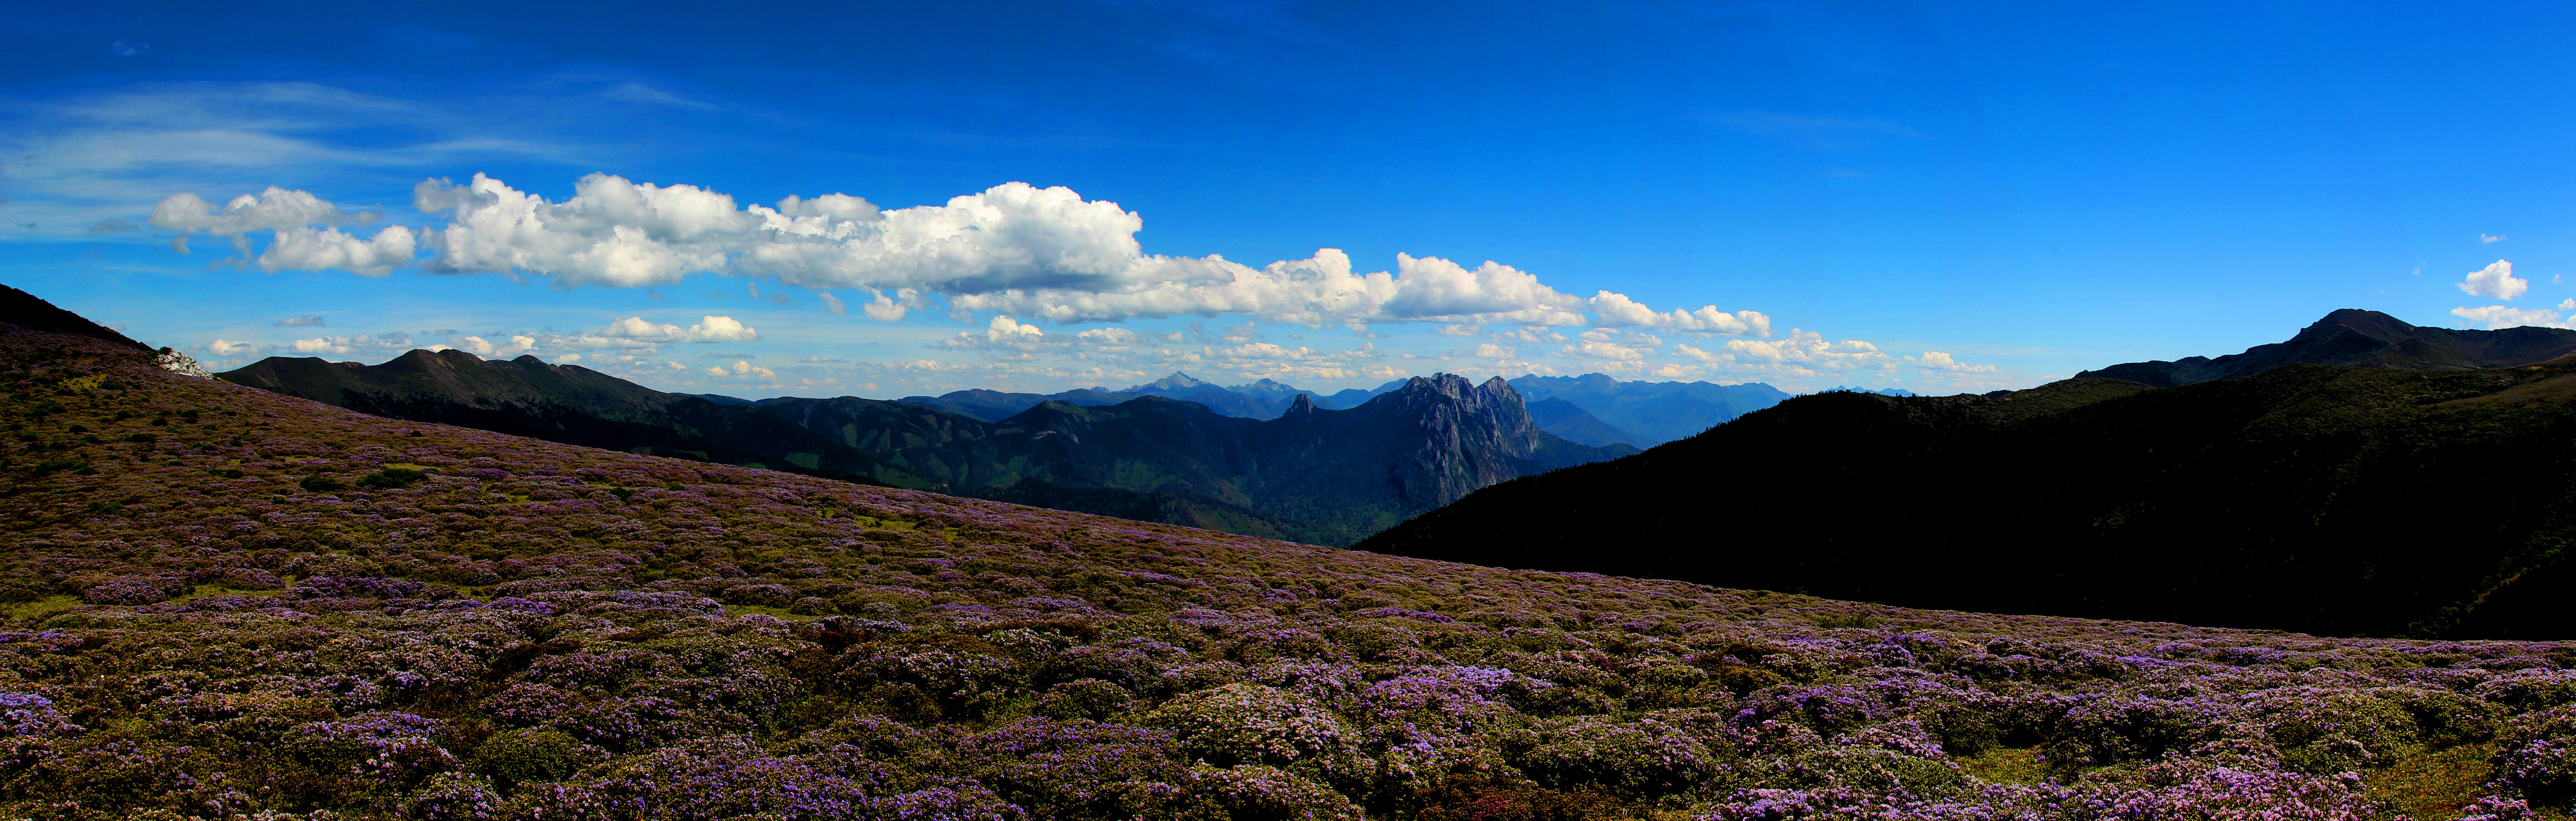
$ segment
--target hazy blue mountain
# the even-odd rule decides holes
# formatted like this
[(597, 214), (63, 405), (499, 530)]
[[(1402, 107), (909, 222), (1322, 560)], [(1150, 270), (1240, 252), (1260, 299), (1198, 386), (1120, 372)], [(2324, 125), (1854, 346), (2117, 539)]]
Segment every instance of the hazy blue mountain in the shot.
[(1080, 389), (1053, 394), (1005, 392), (982, 389), (968, 389), (935, 396), (910, 396), (895, 401), (931, 406), (945, 412), (965, 416), (987, 422), (997, 422), (1049, 401), (1058, 401), (1083, 406), (1101, 406), (1114, 405), (1133, 398), (1091, 389)]
[(673, 395), (702, 399), (720, 405), (756, 405), (755, 401), (730, 396), (714, 394), (691, 394), (682, 393)]
[(1309, 396), (1317, 407), (1336, 410), (1355, 407), (1378, 395), (1401, 388), (1407, 380), (1393, 380), (1374, 389), (1349, 389), (1326, 396), (1265, 378), (1245, 385), (1221, 386), (1177, 372), (1161, 379), (1117, 391), (1087, 388), (1048, 394), (1004, 392), (981, 389), (960, 390), (937, 396), (909, 396), (896, 401), (922, 404), (989, 422), (997, 422), (1052, 400), (1087, 407), (1117, 405), (1146, 395), (1199, 403), (1224, 416), (1267, 420), (1280, 417), (1299, 395)]
[(1721, 385), (1705, 382), (1664, 382), (1620, 381), (1602, 373), (1570, 377), (1523, 376), (1509, 381), (1531, 403), (1553, 398), (1566, 400), (1610, 426), (1638, 437), (1628, 443), (1645, 448), (1694, 435), (1708, 428), (1788, 399), (1790, 395), (1764, 383)]
[(1617, 444), (1633, 445), (1642, 438), (1603, 422), (1580, 407), (1561, 398), (1553, 397), (1527, 403), (1533, 420), (1542, 430), (1572, 442), (1594, 446)]

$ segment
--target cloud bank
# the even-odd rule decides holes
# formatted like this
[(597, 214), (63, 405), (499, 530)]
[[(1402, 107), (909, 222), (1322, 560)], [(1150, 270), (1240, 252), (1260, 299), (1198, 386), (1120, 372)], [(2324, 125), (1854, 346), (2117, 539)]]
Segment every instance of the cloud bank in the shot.
[[(780, 370), (752, 366), (747, 352), (731, 368), (682, 366), (661, 349), (679, 343), (763, 343), (761, 333), (730, 316), (706, 315), (693, 324), (630, 315), (595, 330), (425, 334), (445, 341), (428, 347), (502, 357), (533, 353), (671, 387), (773, 389), (791, 376), (820, 389), (975, 378), (1030, 387), (1035, 382), (1128, 385), (1179, 370), (1244, 381), (1351, 382), (1442, 370), (1497, 374), (1603, 372), (1625, 378), (1851, 382), (1872, 375), (1983, 391), (2012, 380), (1994, 366), (1961, 363), (1945, 352), (1893, 355), (1869, 343), (1793, 329), (1777, 339), (1769, 315), (1750, 309), (1658, 308), (1605, 288), (1580, 297), (1512, 265), (1397, 253), (1391, 270), (1363, 272), (1338, 248), (1254, 267), (1215, 255), (1192, 257), (1145, 253), (1142, 215), (1064, 188), (1008, 183), (932, 205), (887, 209), (846, 193), (747, 205), (713, 189), (591, 174), (559, 203), (480, 174), (461, 183), (433, 178), (414, 186), (412, 205), (430, 224), (359, 231), (371, 219), (304, 191), (272, 187), (216, 204), (190, 193), (163, 198), (148, 221), (164, 231), (229, 241), (238, 256), (225, 262), (270, 271), (331, 269), (372, 277), (408, 268), (432, 274), (544, 279), (563, 287), (652, 288), (704, 273), (755, 280), (749, 294), (760, 300), (763, 280), (809, 290), (830, 316), (893, 323), (920, 311), (941, 312), (974, 328), (922, 342), (920, 358), (855, 361), (803, 350), (783, 351)], [(219, 340), (206, 349), (221, 356), (378, 354), (394, 337), (379, 334), (262, 345)], [(1348, 328), (1352, 343), (1268, 339), (1261, 327)], [(1245, 319), (1221, 331), (1134, 327), (1127, 322), (1192, 317)], [(1398, 343), (1381, 351), (1375, 327), (1426, 325), (1436, 347)], [(2502, 280), (2470, 278), (2486, 289), (2520, 287), (2503, 262)]]
[[(360, 219), (308, 192), (275, 188), (234, 198), (220, 208), (192, 193), (169, 196), (152, 211), (152, 226), (232, 240), (247, 262), (267, 271), (336, 269), (375, 277), (412, 264), (429, 273), (534, 276), (566, 286), (641, 287), (668, 285), (696, 272), (765, 279), (822, 292), (865, 293), (864, 300), (825, 295), (826, 309), (844, 315), (855, 301), (864, 317), (889, 322), (942, 302), (958, 318), (989, 312), (1060, 324), (1181, 316), (1238, 315), (1310, 327), (1408, 322), (1654, 328), (1705, 336), (1768, 337), (1771, 320), (1757, 310), (1655, 309), (1606, 289), (1586, 298), (1559, 291), (1529, 272), (1489, 260), (1473, 267), (1442, 258), (1398, 254), (1393, 272), (1362, 273), (1336, 248), (1255, 268), (1217, 256), (1181, 257), (1145, 253), (1137, 239), (1143, 217), (1107, 200), (1085, 200), (1069, 188), (1009, 183), (933, 205), (888, 210), (846, 193), (743, 206), (729, 195), (692, 185), (640, 183), (601, 173), (581, 178), (572, 197), (557, 203), (479, 174), (462, 184), (434, 178), (414, 187), (414, 208), (446, 222), (417, 230), (393, 225), (365, 238), (337, 227)], [(246, 234), (273, 232), (268, 248), (252, 258)]]

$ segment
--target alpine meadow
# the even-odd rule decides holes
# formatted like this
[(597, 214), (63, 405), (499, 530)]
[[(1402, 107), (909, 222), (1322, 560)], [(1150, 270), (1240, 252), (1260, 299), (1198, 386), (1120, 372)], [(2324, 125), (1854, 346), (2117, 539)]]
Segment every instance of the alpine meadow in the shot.
[(2431, 4), (1941, 2), (1089, 0), (955, 2), (185, 4), (18, 4), (0, 30), (0, 769), (0, 821), (2576, 821), (2576, 49), (2576, 5), (2494, 0)]

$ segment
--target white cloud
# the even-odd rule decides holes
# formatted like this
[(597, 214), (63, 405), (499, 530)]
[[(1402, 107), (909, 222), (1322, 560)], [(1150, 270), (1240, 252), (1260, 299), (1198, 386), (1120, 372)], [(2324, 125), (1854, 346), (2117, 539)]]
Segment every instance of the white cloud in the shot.
[(1481, 343), (1475, 350), (1473, 355), (1479, 358), (1508, 359), (1515, 357), (1517, 352), (1515, 348), (1497, 345), (1492, 343)]
[(826, 306), (827, 310), (836, 315), (847, 316), (847, 308), (843, 300), (826, 291), (822, 291), (815, 294)]
[(330, 336), (293, 340), (284, 349), (302, 355), (344, 355), (362, 353), (386, 354), (411, 348), (414, 344), (408, 336), (398, 333), (380, 335)]
[(2508, 237), (2501, 235), (2492, 235), (2481, 233), (2479, 237), (2481, 244), (2491, 244), (2506, 240)]
[(461, 350), (488, 358), (511, 358), (536, 352), (540, 341), (532, 335), (512, 335), (501, 341), (487, 340), (479, 336), (449, 336), (445, 346), (433, 346), (433, 349), (443, 347)]
[(2467, 275), (2464, 281), (2456, 284), (2459, 289), (2468, 294), (2506, 300), (2516, 299), (2527, 291), (2529, 284), (2528, 280), (2513, 276), (2513, 264), (2505, 260), (2499, 260), (2482, 269)]
[(275, 321), (273, 325), (279, 327), (318, 327), (323, 326), (327, 323), (324, 318), (314, 314), (308, 314)]
[(2453, 315), (2483, 325), (2488, 329), (2525, 326), (2568, 328), (2576, 326), (2562, 321), (2559, 312), (2543, 308), (2522, 309), (2499, 305), (2474, 307), (2456, 307), (2449, 312)]
[(256, 350), (258, 346), (252, 343), (244, 341), (233, 341), (217, 338), (208, 343), (206, 350), (214, 355), (221, 357), (228, 357), (249, 354)]
[(1652, 327), (1724, 335), (1768, 337), (1771, 333), (1769, 316), (1754, 311), (1721, 312), (1711, 304), (1695, 311), (1674, 310), (1658, 313), (1622, 294), (1602, 290), (1587, 302), (1599, 317), (1602, 325), (1622, 327)]
[(1580, 359), (1616, 361), (1643, 361), (1646, 357), (1647, 351), (1632, 347), (1623, 346), (1609, 342), (1590, 339), (1583, 339), (1565, 347), (1558, 352), (1564, 355)]
[(2576, 310), (2576, 298), (2568, 298), (2559, 303), (2557, 307), (2561, 310)]
[(414, 190), (415, 207), (423, 213), (449, 211), (449, 225), (424, 232), (423, 243), (435, 252), (422, 266), (433, 273), (529, 273), (550, 276), (569, 285), (647, 286), (673, 283), (686, 274), (723, 268), (731, 242), (754, 224), (751, 216), (736, 209), (732, 197), (687, 185), (658, 186), (601, 174), (586, 175), (576, 183), (576, 196), (557, 205), (479, 174), (462, 187), (441, 179), (421, 182)]
[(1925, 371), (1935, 371), (1952, 374), (1990, 374), (1999, 372), (1998, 366), (1969, 364), (1956, 361), (1948, 352), (1926, 351), (1919, 357), (1907, 357)]
[(255, 262), (264, 271), (337, 269), (365, 276), (383, 276), (412, 262), (415, 254), (415, 237), (410, 229), (402, 226), (391, 226), (380, 230), (372, 240), (362, 240), (333, 228), (317, 230), (300, 228), (277, 231), (272, 241)]
[[(888, 210), (842, 193), (739, 208), (731, 196), (685, 184), (661, 185), (594, 173), (576, 182), (574, 197), (556, 203), (479, 174), (462, 185), (431, 179), (415, 187), (415, 208), (444, 216), (446, 225), (422, 230), (415, 239), (426, 271), (544, 276), (566, 285), (655, 286), (698, 272), (765, 278), (809, 289), (858, 289), (870, 293), (863, 315), (892, 322), (943, 297), (953, 315), (995, 313), (1060, 324), (1154, 317), (1239, 315), (1308, 327), (1433, 321), (1468, 329), (1490, 323), (1559, 326), (1592, 324), (1585, 312), (1600, 312), (1609, 325), (1655, 327), (1707, 334), (1768, 336), (1769, 319), (1756, 311), (1655, 311), (1607, 290), (1588, 300), (1558, 291), (1528, 272), (1490, 260), (1471, 268), (1444, 258), (1398, 254), (1394, 272), (1357, 273), (1342, 251), (1322, 248), (1310, 259), (1277, 261), (1258, 269), (1216, 257), (1146, 255), (1136, 239), (1144, 220), (1110, 201), (1083, 199), (1071, 189), (1009, 183), (934, 205)], [(394, 264), (399, 236), (380, 235), (372, 248), (317, 230), (276, 255), (276, 264), (338, 264), (368, 274)], [(312, 195), (271, 189), (219, 228), (234, 235), (255, 225), (281, 231), (303, 231), (306, 225), (273, 213), (302, 204), (314, 222), (336, 221), (340, 212)], [(218, 226), (218, 216), (191, 194), (163, 202), (171, 225)], [(336, 256), (300, 251), (308, 246), (334, 249)]]
[(245, 194), (234, 198), (219, 210), (193, 192), (170, 195), (155, 206), (147, 220), (151, 225), (163, 229), (231, 237), (258, 230), (299, 230), (315, 225), (332, 225), (344, 222), (348, 219), (338, 207), (307, 192), (271, 186), (259, 194)]
[(592, 333), (598, 337), (655, 344), (756, 342), (761, 339), (757, 331), (728, 316), (704, 316), (701, 322), (684, 328), (678, 325), (654, 323), (639, 317), (630, 317), (613, 322), (607, 327)]
[(961, 332), (953, 337), (941, 341), (940, 345), (947, 348), (994, 351), (1012, 351), (1026, 353), (1065, 344), (1048, 338), (1039, 327), (1019, 322), (1006, 315), (993, 317), (983, 332)]

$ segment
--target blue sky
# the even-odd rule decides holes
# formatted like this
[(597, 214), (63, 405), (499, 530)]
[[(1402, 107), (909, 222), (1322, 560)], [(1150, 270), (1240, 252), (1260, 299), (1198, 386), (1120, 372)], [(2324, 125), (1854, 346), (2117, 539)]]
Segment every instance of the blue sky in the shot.
[(1611, 373), (1630, 378), (1965, 391), (2028, 386), (2112, 362), (2228, 353), (2283, 338), (2336, 307), (2374, 308), (2425, 325), (2565, 324), (2569, 314), (2571, 12), (2565, 5), (1688, 3), (1394, 4), (1071, 2), (768, 6), (294, 5), (242, 12), (163, 4), (18, 9), (0, 39), (0, 280), (223, 368), (278, 354), (373, 362), (432, 344), (576, 362), (667, 389), (757, 396), (1122, 386), (1178, 369), (1224, 383), (1264, 376), (1326, 390), (1405, 374)]

